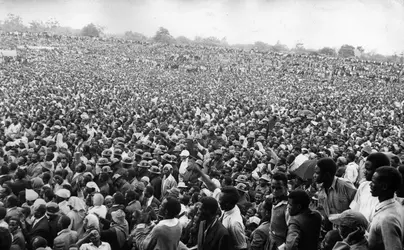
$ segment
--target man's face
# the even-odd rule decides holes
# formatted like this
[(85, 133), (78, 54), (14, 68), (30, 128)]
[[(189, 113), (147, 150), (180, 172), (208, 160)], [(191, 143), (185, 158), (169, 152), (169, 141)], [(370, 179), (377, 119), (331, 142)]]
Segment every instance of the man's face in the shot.
[(383, 190), (384, 183), (380, 182), (379, 174), (378, 173), (374, 173), (371, 180), (370, 186), (370, 190), (373, 197), (378, 197), (382, 194)]
[(320, 168), (317, 166), (315, 166), (315, 170), (314, 173), (313, 178), (316, 183), (322, 183), (324, 182), (324, 178), (322, 173), (321, 172)]
[(226, 195), (222, 193), (219, 197), (219, 204), (220, 206), (223, 211), (228, 211), (232, 209), (230, 205), (227, 201), (227, 200), (225, 196)]
[(91, 232), (90, 241), (94, 244), (98, 243), (100, 239), (100, 235), (98, 231), (96, 230), (94, 230)]
[(13, 117), (12, 119), (12, 123), (15, 124), (19, 123), (18, 122), (17, 118)]
[(288, 199), (288, 204), (287, 208), (290, 215), (293, 216), (297, 215), (301, 209), (301, 206), (295, 203), (294, 203), (292, 199)]
[(18, 221), (14, 219), (10, 219), (9, 223), (8, 223), (10, 231), (11, 232), (13, 232), (18, 229)]
[(372, 163), (370, 161), (366, 161), (365, 164), (365, 177), (367, 181), (371, 181), (375, 170), (372, 166)]
[(287, 187), (282, 181), (278, 180), (272, 180), (272, 190), (273, 196), (277, 198), (280, 197), (285, 196), (287, 193)]
[(167, 176), (170, 174), (170, 169), (166, 167), (164, 168), (163, 169), (163, 173), (166, 177)]
[(260, 204), (262, 201), (262, 197), (263, 199), (262, 194), (258, 193), (255, 195), (255, 198), (256, 204)]
[(201, 221), (206, 220), (210, 218), (210, 216), (208, 212), (204, 206), (203, 203), (199, 209), (199, 217)]
[(345, 239), (351, 232), (355, 231), (355, 229), (348, 227), (344, 225), (339, 225), (338, 228), (339, 233), (342, 239)]

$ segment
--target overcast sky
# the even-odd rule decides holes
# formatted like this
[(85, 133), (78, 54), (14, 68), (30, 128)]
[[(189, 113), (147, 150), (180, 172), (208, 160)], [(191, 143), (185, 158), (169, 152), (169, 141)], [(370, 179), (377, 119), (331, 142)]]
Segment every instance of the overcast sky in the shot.
[(343, 44), (351, 44), (355, 46), (363, 46), (366, 50), (386, 54), (400, 53), (404, 51), (404, 0), (225, 0), (44, 0), (0, 0), (0, 19), (4, 19), (7, 13), (18, 14), (27, 22), (34, 19), (46, 20), (52, 17), (57, 19), (62, 25), (80, 28), (91, 22), (104, 26), (107, 33), (121, 33), (130, 30), (139, 32), (151, 37), (160, 26), (167, 28), (174, 37), (182, 35), (192, 38), (196, 36), (215, 36), (221, 39), (226, 36), (228, 43), (252, 43), (256, 41), (263, 41), (274, 45), (278, 40), (290, 47), (294, 47), (296, 43), (303, 43), (306, 48), (320, 48), (325, 46), (338, 47)]

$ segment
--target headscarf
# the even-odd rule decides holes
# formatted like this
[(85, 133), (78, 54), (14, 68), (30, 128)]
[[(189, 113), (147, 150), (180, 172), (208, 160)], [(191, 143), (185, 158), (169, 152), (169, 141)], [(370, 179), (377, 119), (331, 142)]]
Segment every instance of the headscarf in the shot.
[(108, 210), (106, 206), (102, 204), (104, 204), (104, 197), (99, 193), (95, 193), (93, 197), (93, 202), (94, 206), (89, 209), (88, 213), (92, 214), (96, 214), (100, 217), (102, 218), (106, 218), (107, 210)]
[(112, 219), (114, 223), (113, 223), (112, 227), (115, 228), (117, 237), (120, 246), (121, 248), (124, 244), (129, 233), (129, 227), (128, 223), (125, 218), (125, 212), (122, 210), (120, 209), (111, 213)]
[(32, 189), (38, 189), (42, 188), (44, 184), (42, 179), (38, 177), (36, 177), (31, 180)]
[(77, 197), (73, 196), (72, 198), (71, 196), (68, 202), (68, 205), (72, 207), (74, 209), (71, 209), (78, 212), (82, 211), (86, 211), (86, 206), (84, 201)]
[(86, 227), (86, 231), (90, 231), (94, 229), (98, 230), (99, 232), (100, 228), (99, 220), (96, 215), (92, 214), (88, 214), (85, 218), (86, 222), (87, 220)]

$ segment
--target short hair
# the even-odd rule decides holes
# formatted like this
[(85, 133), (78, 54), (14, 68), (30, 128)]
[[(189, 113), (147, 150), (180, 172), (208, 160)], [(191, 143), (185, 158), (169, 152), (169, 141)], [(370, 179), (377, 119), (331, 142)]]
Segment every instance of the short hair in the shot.
[(322, 173), (328, 173), (332, 176), (335, 176), (337, 170), (337, 166), (335, 162), (332, 158), (321, 158), (317, 163), (317, 165)]
[(209, 214), (213, 215), (217, 214), (217, 213), (219, 206), (219, 205), (216, 199), (212, 197), (203, 197), (201, 200), (202, 205), (209, 213)]
[(270, 212), (272, 211), (273, 203), (272, 199), (270, 198), (266, 198), (263, 204), (263, 209)]
[(293, 200), (293, 203), (296, 204), (301, 205), (302, 210), (303, 209), (307, 209), (309, 207), (310, 203), (310, 198), (308, 194), (305, 191), (301, 190), (295, 190), (291, 192), (290, 193), (288, 197), (289, 199)]
[(114, 204), (126, 205), (125, 204), (125, 199), (124, 195), (120, 192), (116, 192), (113, 196)]
[(18, 179), (21, 180), (22, 180), (24, 177), (25, 179), (26, 173), (23, 169), (17, 169), (17, 172), (15, 174)]
[(138, 194), (134, 191), (133, 190), (129, 190), (126, 194), (126, 202), (128, 203), (132, 201), (137, 199), (138, 198)]
[(151, 193), (149, 194), (154, 195), (154, 190), (153, 186), (147, 186), (145, 191), (148, 193)]
[(17, 197), (14, 195), (12, 195), (8, 197), (7, 200), (8, 206), (9, 208), (13, 207), (17, 207), (19, 205), (19, 201)]
[(402, 181), (402, 177), (400, 173), (396, 168), (389, 166), (381, 166), (383, 167), (378, 167), (375, 172), (379, 175), (379, 180), (384, 183), (387, 183), (390, 190), (394, 191), (398, 190), (401, 185)]
[(373, 170), (383, 166), (390, 166), (390, 161), (388, 157), (383, 153), (373, 153), (368, 156), (366, 161), (367, 161), (371, 162)]
[(286, 174), (282, 172), (278, 172), (274, 173), (274, 174), (272, 178), (273, 180), (280, 181), (281, 181), (286, 187), (288, 183), (288, 179)]
[(224, 179), (224, 184), (228, 186), (232, 185), (232, 180), (230, 176), (225, 176)]
[(32, 241), (32, 248), (35, 249), (39, 248), (43, 247), (41, 248), (46, 248), (48, 244), (47, 240), (44, 238), (40, 236), (35, 237)]
[(238, 190), (233, 186), (228, 186), (221, 188), (221, 191), (225, 200), (225, 202), (230, 204), (233, 206), (234, 206), (238, 203), (240, 196)]
[(3, 207), (0, 207), (0, 220), (4, 219), (7, 213), (7, 209)]
[(181, 205), (178, 199), (177, 199), (173, 197), (166, 197), (167, 201), (164, 208), (165, 208), (167, 214), (166, 215), (168, 219), (170, 219), (174, 218), (179, 215), (179, 214), (181, 211)]
[(7, 228), (1, 227), (0, 228), (0, 249), (10, 249), (10, 248), (12, 244), (12, 237), (9, 230)]
[(356, 156), (355, 155), (355, 154), (351, 152), (347, 154), (347, 159), (351, 161), (354, 161)]
[(68, 228), (71, 222), (71, 220), (68, 216), (64, 215), (62, 215), (59, 220), (60, 220), (60, 221), (62, 228), (63, 229), (64, 229)]
[(9, 173), (9, 169), (8, 166), (4, 165), (1, 167), (0, 173), (3, 175), (5, 175)]

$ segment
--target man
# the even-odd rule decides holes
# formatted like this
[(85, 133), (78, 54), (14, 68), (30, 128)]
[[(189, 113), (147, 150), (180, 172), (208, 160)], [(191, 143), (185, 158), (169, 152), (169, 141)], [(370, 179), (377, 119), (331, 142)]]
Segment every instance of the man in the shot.
[(229, 249), (230, 245), (229, 239), (230, 240), (228, 231), (226, 229), (218, 219), (217, 214), (219, 206), (217, 201), (212, 197), (204, 197), (201, 201), (202, 204), (200, 208), (200, 217), (199, 217), (201, 221), (199, 225), (198, 240), (198, 250), (225, 250)]
[(80, 249), (81, 250), (111, 250), (111, 246), (106, 242), (102, 242), (100, 239), (100, 235), (99, 231), (94, 229), (90, 233), (90, 243), (86, 243), (81, 246)]
[(181, 161), (179, 169), (179, 182), (183, 182), (184, 176), (188, 170), (188, 163), (190, 154), (188, 150), (183, 150), (180, 154)]
[(343, 179), (336, 177), (335, 175), (337, 168), (336, 163), (330, 158), (321, 158), (317, 163), (315, 168), (315, 172), (313, 178), (318, 184), (322, 184), (321, 188), (318, 195), (318, 201), (319, 209), (323, 216), (327, 219), (330, 214), (337, 214), (347, 210), (356, 193), (356, 189), (352, 183)]
[(64, 215), (59, 218), (58, 223), (59, 232), (57, 233), (57, 237), (55, 238), (53, 246), (53, 250), (69, 250), (70, 246), (75, 244), (78, 240), (78, 236), (76, 231), (71, 231), (73, 230), (68, 229), (71, 222), (71, 219), (67, 216)]
[(243, 249), (247, 249), (247, 244), (245, 236), (245, 230), (242, 216), (240, 210), (237, 206), (237, 201), (238, 203), (239, 197), (238, 190), (234, 187), (223, 187), (219, 195), (219, 202), (220, 206), (223, 211), (223, 215), (221, 217), (221, 221), (224, 227), (228, 230), (231, 240), (234, 244), (234, 248), (239, 250)]
[(56, 237), (57, 237), (58, 227), (58, 222), (60, 217), (59, 212), (59, 207), (57, 203), (53, 202), (49, 202), (46, 206), (46, 215), (48, 219), (50, 232), (49, 242), (48, 242), (51, 247), (53, 246), (53, 242)]
[(287, 211), (287, 207), (288, 199), (287, 195), (288, 191), (288, 182), (286, 174), (281, 172), (277, 172), (273, 175), (271, 184), (272, 186), (272, 203), (273, 205), (271, 215), (271, 220), (269, 234), (269, 250), (278, 249), (281, 245), (285, 243), (288, 229), (287, 223), (289, 219), (289, 215)]
[(353, 200), (350, 205), (350, 208), (355, 211), (362, 213), (369, 222), (371, 219), (371, 215), (374, 211), (375, 207), (379, 201), (378, 201), (377, 197), (373, 197), (370, 191), (370, 186), (373, 174), (379, 167), (385, 166), (389, 166), (390, 164), (389, 158), (383, 153), (374, 153), (369, 155), (366, 159), (365, 165), (365, 181), (360, 184), (357, 192)]
[(366, 180), (365, 177), (365, 163), (367, 162), (367, 158), (372, 152), (372, 148), (368, 145), (367, 145), (362, 149), (361, 156), (361, 157), (358, 168), (359, 169), (358, 174), (357, 182), (355, 184), (357, 188), (362, 182)]
[(29, 230), (28, 237), (28, 244), (31, 245), (34, 238), (39, 236), (44, 238), (45, 239), (49, 239), (50, 237), (50, 233), (48, 221), (45, 215), (46, 211), (46, 205), (44, 204), (39, 205), (39, 206), (34, 208), (34, 219), (31, 230)]
[(301, 190), (295, 190), (289, 194), (288, 199), (288, 212), (291, 217), (288, 224), (288, 228), (285, 246), (285, 250), (296, 250), (300, 249), (305, 250), (317, 250), (318, 246), (318, 240), (320, 235), (321, 221), (321, 217), (320, 213), (316, 211), (312, 211), (309, 207), (310, 201), (310, 197), (305, 191)]
[(151, 166), (151, 168), (147, 171), (149, 171), (150, 185), (153, 186), (154, 190), (154, 196), (158, 199), (160, 200), (161, 199), (162, 183), (161, 173), (159, 167), (155, 166)]
[(114, 174), (113, 178), (112, 176), (113, 183), (117, 191), (118, 190), (124, 194), (130, 190), (134, 190), (134, 187), (126, 180), (122, 176), (118, 174)]
[(354, 184), (357, 180), (358, 176), (358, 172), (359, 166), (354, 162), (355, 160), (355, 154), (350, 152), (347, 156), (347, 161), (348, 163), (346, 167), (344, 176), (343, 178), (349, 181)]
[(163, 168), (163, 174), (164, 174), (162, 182), (162, 191), (161, 193), (163, 197), (167, 194), (165, 193), (172, 188), (173, 188), (177, 187), (177, 183), (175, 179), (172, 175), (172, 171), (173, 169), (172, 165), (168, 164), (166, 164)]
[(366, 230), (369, 224), (367, 220), (362, 213), (355, 211), (351, 210), (347, 210), (340, 214), (331, 215), (329, 219), (334, 225), (338, 226), (338, 230), (340, 235), (343, 240), (336, 243), (333, 249), (336, 250), (347, 250), (351, 249), (360, 250), (368, 250), (368, 242), (365, 236)]
[(402, 249), (404, 218), (401, 205), (394, 197), (396, 192), (401, 184), (401, 176), (397, 169), (388, 166), (377, 168), (372, 178), (370, 186), (372, 196), (377, 197), (379, 201), (375, 208), (371, 221), (368, 238), (370, 250), (379, 250)]

